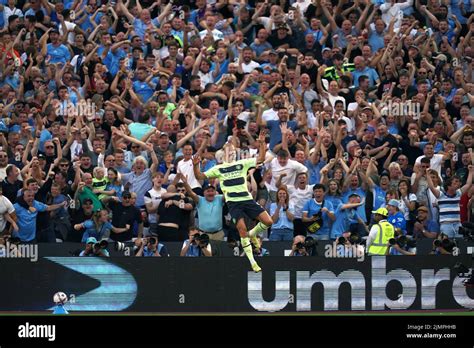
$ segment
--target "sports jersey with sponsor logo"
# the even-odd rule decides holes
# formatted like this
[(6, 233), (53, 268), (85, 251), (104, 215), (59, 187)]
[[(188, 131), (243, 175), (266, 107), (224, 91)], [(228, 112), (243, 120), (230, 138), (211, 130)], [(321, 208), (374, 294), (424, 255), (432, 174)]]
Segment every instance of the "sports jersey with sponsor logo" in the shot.
[(240, 160), (232, 163), (225, 163), (215, 166), (204, 173), (207, 178), (218, 178), (220, 182), (220, 186), (225, 196), (226, 202), (238, 202), (252, 200), (254, 199), (249, 192), (247, 186), (247, 173), (250, 168), (256, 167), (257, 163), (256, 158)]

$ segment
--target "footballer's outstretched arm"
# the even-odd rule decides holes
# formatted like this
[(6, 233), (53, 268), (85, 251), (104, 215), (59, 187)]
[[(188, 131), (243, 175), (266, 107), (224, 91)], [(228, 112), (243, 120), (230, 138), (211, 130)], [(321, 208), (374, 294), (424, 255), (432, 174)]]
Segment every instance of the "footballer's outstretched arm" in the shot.
[(259, 151), (257, 159), (257, 165), (262, 164), (264, 163), (266, 155), (266, 150), (267, 150), (266, 146), (265, 137), (265, 132), (262, 130), (259, 135), (258, 139), (256, 140), (259, 142), (260, 148), (259, 146)]
[(194, 174), (197, 180), (204, 180), (208, 178), (200, 171), (199, 165), (201, 161), (200, 156), (196, 155), (194, 156), (193, 157), (193, 168)]

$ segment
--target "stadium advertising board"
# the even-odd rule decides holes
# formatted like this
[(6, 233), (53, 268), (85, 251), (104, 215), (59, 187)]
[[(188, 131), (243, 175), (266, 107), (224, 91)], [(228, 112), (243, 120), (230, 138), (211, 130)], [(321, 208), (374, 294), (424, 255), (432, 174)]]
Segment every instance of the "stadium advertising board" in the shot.
[(178, 258), (156, 259), (115, 258), (43, 257), (35, 263), (19, 259), (4, 259), (0, 261), (3, 276), (0, 282), (3, 295), (0, 299), (0, 311), (48, 311), (52, 308), (51, 297), (59, 290), (69, 295), (70, 301), (66, 306), (69, 311), (187, 312), (273, 312), (344, 311), (423, 310), (437, 309), (450, 310), (466, 310), (474, 308), (474, 289), (465, 287), (455, 270), (455, 265), (460, 262), (470, 267), (471, 261), (470, 256), (450, 257), (424, 256), (404, 257), (367, 257), (363, 262), (347, 259), (268, 257), (261, 260), (263, 272), (258, 274), (249, 271), (247, 261), (242, 258)]

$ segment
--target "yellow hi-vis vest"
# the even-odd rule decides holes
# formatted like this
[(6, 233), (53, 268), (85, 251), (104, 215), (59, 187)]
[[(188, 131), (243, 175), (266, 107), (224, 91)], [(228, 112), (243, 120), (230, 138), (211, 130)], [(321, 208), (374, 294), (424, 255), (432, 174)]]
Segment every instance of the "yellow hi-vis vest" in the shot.
[(385, 220), (381, 220), (377, 225), (379, 229), (376, 236), (374, 240), (370, 246), (368, 251), (370, 255), (385, 255), (388, 247), (387, 245), (390, 239), (394, 237), (395, 230), (392, 224)]

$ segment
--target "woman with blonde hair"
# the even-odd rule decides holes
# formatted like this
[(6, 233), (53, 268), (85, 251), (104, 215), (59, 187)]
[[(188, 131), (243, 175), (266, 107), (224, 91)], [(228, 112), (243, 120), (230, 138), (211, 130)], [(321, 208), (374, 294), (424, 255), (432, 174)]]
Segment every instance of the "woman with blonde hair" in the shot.
[(398, 190), (398, 187), (399, 183), (404, 177), (403, 173), (399, 164), (395, 162), (392, 162), (388, 167), (390, 182), (389, 186), (391, 189)]
[(82, 238), (82, 242), (85, 243), (89, 237), (95, 237), (98, 241), (103, 240), (108, 240), (110, 236), (111, 231), (118, 233), (125, 232), (129, 230), (130, 226), (128, 224), (123, 228), (119, 228), (115, 227), (111, 224), (110, 219), (109, 212), (104, 209), (95, 212), (91, 219), (87, 220), (82, 223), (74, 225), (74, 230), (79, 231), (83, 229), (85, 230)]
[(276, 195), (277, 197), (277, 202), (270, 205), (270, 214), (274, 223), (271, 230), (270, 241), (291, 241), (293, 238), (293, 233), (294, 227), (293, 222), (295, 213), (293, 204), (289, 204), (289, 194), (287, 189), (285, 186), (281, 186), (278, 190)]

